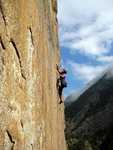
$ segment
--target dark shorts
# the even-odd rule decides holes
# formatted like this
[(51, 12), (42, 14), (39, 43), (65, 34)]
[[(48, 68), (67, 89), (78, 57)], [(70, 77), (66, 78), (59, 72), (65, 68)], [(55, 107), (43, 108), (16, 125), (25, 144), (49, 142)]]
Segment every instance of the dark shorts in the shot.
[(60, 78), (61, 82), (61, 86), (64, 88), (67, 87), (67, 83), (65, 79), (66, 78)]

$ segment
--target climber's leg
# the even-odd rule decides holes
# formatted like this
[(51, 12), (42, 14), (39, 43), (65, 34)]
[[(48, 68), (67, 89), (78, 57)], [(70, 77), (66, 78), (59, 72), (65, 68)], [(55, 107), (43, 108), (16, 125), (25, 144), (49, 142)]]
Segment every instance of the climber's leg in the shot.
[(63, 79), (59, 78), (57, 80), (57, 87), (60, 100), (59, 104), (63, 103), (64, 99), (63, 101), (63, 97), (62, 94), (64, 86), (63, 88), (62, 84), (62, 80)]
[(59, 101), (60, 104), (63, 103), (63, 95), (62, 97), (63, 87), (61, 86), (59, 86), (59, 93), (60, 103)]
[(61, 79), (59, 77), (57, 80), (57, 87), (58, 89), (60, 85), (61, 87)]

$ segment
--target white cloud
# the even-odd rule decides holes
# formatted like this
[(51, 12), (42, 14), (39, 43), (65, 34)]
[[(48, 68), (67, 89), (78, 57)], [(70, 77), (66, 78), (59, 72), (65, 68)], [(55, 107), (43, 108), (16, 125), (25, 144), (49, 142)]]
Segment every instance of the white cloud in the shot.
[(80, 23), (88, 23), (87, 20), (91, 20), (96, 18), (94, 17), (99, 14), (97, 13), (108, 12), (110, 10), (112, 10), (113, 2), (112, 0), (98, 0), (100, 1), (96, 0), (75, 0), (77, 1), (69, 0), (58, 0), (58, 15), (60, 23), (66, 25), (66, 26), (74, 24), (74, 25)]
[(68, 63), (71, 67), (73, 74), (74, 75), (76, 79), (83, 81), (84, 83), (88, 82), (92, 80), (98, 75), (104, 71), (107, 67), (108, 66), (95, 66), (83, 64), (80, 64), (70, 61)]
[(86, 55), (97, 56), (103, 56), (109, 53), (110, 52), (111, 42), (113, 39), (113, 0), (84, 0), (75, 0), (77, 1), (69, 0), (59, 0), (59, 11), (58, 15), (60, 27), (60, 38), (61, 46), (67, 47), (74, 51), (75, 52), (79, 52)]
[(77, 42), (71, 44), (73, 45), (71, 45), (74, 51), (75, 48), (75, 50), (80, 52), (86, 55), (97, 55), (97, 56), (108, 53), (108, 50), (104, 48), (104, 45), (99, 41), (97, 37), (89, 37), (89, 38), (81, 40)]
[(101, 56), (103, 57), (98, 57), (97, 60), (98, 61), (106, 63), (113, 64), (113, 56)]

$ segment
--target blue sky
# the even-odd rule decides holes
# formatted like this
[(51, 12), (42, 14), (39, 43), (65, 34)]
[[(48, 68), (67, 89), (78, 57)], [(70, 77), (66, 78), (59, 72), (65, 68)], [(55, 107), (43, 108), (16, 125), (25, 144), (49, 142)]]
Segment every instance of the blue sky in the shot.
[(86, 84), (92, 80), (108, 67), (108, 66), (113, 64), (113, 9), (113, 0), (74, 0), (76, 1), (70, 0), (58, 0), (58, 9), (59, 31), (59, 36), (61, 52), (62, 63), (64, 66), (68, 71), (67, 82), (68, 80), (68, 88), (64, 90), (64, 95), (66, 96), (84, 87), (85, 85)]

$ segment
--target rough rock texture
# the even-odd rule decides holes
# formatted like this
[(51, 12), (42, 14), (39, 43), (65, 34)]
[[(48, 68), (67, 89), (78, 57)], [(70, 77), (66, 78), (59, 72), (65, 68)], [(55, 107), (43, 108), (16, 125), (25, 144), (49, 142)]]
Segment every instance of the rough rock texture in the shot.
[(78, 95), (80, 95), (77, 100), (67, 105), (66, 106), (65, 112), (66, 116), (66, 136), (69, 147), (69, 150), (113, 150), (113, 67), (109, 69), (100, 77), (101, 78), (95, 80), (95, 82), (91, 83), (90, 84), (89, 88), (86, 88), (83, 93)]
[(57, 20), (56, 16), (57, 10), (56, 0), (0, 0), (0, 150), (65, 150), (64, 126), (64, 122), (63, 105), (58, 105), (58, 95), (56, 87), (57, 72), (56, 71), (56, 65), (59, 61), (59, 52), (57, 30)]

